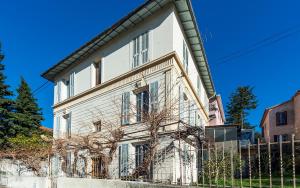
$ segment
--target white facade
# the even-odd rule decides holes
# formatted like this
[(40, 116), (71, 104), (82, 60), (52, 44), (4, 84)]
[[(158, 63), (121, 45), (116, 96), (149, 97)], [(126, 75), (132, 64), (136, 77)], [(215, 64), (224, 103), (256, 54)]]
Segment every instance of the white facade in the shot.
[[(127, 100), (136, 104), (138, 95), (133, 92), (139, 84), (147, 86), (150, 94), (153, 86), (158, 95), (157, 101), (167, 101), (169, 97), (178, 103), (177, 120), (181, 120), (191, 126), (197, 126), (204, 127), (208, 122), (208, 94), (202, 82), (202, 77), (199, 73), (191, 47), (178, 15), (176, 7), (173, 3), (169, 3), (142, 21), (133, 28), (121, 33), (91, 54), (80, 61), (72, 64), (54, 77), (54, 137), (59, 138), (73, 135), (86, 134), (95, 130), (93, 123), (97, 121), (100, 112), (102, 118), (108, 118), (115, 125), (120, 125), (126, 134), (131, 134), (131, 139), (125, 136), (119, 147), (127, 145), (127, 156), (132, 156), (134, 162), (136, 155), (136, 145), (144, 139), (145, 135), (145, 125), (139, 123), (137, 115), (129, 116), (126, 120), (126, 126), (121, 125), (122, 120), (117, 114), (123, 113), (124, 93), (128, 93)], [(166, 154), (174, 156), (158, 164), (169, 167), (158, 169), (156, 165), (153, 170), (153, 179), (164, 181), (177, 182), (180, 176), (185, 183), (196, 181), (196, 155), (195, 148), (184, 142), (172, 141), (173, 152)], [(178, 168), (181, 158), (179, 150), (183, 150), (187, 148), (193, 158), (188, 164), (184, 164), (184, 168)], [(111, 172), (120, 167), (119, 151), (117, 151), (111, 167)], [(177, 129), (178, 123), (174, 123), (164, 128), (163, 132), (167, 133)], [(159, 150), (164, 151), (163, 145), (169, 141), (162, 136)], [(153, 108), (153, 100), (150, 96), (149, 103), (149, 108)], [(167, 103), (161, 102), (157, 104), (162, 108)], [(115, 173), (113, 178), (120, 178), (120, 173)], [(101, 62), (99, 67), (95, 64)], [(171, 85), (172, 89), (166, 90)], [(101, 77), (97, 76), (97, 70)], [(128, 169), (134, 169), (134, 165)]]

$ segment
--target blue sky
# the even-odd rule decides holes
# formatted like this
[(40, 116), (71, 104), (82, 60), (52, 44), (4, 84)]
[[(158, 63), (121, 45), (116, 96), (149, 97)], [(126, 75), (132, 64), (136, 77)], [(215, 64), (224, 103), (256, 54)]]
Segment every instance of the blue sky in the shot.
[[(259, 107), (251, 113), (248, 119), (253, 125), (259, 125), (262, 114), (265, 108), (287, 100), (299, 89), (300, 81), (299, 77), (300, 61), (299, 51), (300, 47), (300, 0), (253, 0), (249, 1), (231, 0), (192, 0), (193, 6), (202, 35), (206, 52), (217, 92), (222, 95), (224, 107), (227, 103), (229, 94), (238, 86), (245, 85), (252, 85), (259, 101)], [(24, 1), (23, 0), (0, 1), (0, 37), (6, 57), (4, 62), (6, 66), (7, 83), (11, 86), (11, 90), (15, 91), (22, 75), (34, 90), (46, 81), (39, 76), (42, 72), (59, 61), (89, 40), (124, 16), (143, 2), (143, 0), (112, 0), (108, 1), (88, 0), (84, 1), (76, 0), (67, 0), (63, 1), (55, 0), (32, 0)], [(37, 92), (36, 96), (46, 119), (42, 124), (48, 127), (52, 127), (52, 120), (53, 86), (50, 84)], [(227, 62), (222, 61), (229, 56)], [(235, 56), (230, 56), (234, 52)]]

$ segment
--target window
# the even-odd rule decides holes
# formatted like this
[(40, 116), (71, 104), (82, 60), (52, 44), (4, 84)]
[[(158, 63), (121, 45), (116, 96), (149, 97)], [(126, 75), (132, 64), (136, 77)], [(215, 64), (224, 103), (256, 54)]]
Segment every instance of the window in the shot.
[(148, 57), (149, 41), (149, 35), (147, 31), (146, 33), (145, 33), (141, 36), (142, 38), (142, 50), (141, 48), (142, 62), (143, 64), (147, 62), (148, 62)]
[(52, 160), (52, 164), (51, 162), (52, 166), (52, 172), (51, 170), (52, 175), (53, 175), (57, 176), (59, 172), (59, 166), (60, 168), (59, 161), (59, 157), (56, 153), (51, 160)]
[[(279, 142), (280, 140), (280, 135), (274, 135), (274, 142)], [(288, 141), (288, 135), (286, 134), (281, 135), (282, 137), (282, 141)]]
[(66, 79), (65, 84), (67, 88), (67, 98), (71, 97), (70, 96), (70, 82), (71, 81), (67, 80)]
[[(138, 167), (143, 164), (144, 160), (144, 159), (146, 156), (147, 150), (148, 152), (149, 145), (147, 144), (144, 144), (140, 145), (136, 145), (135, 148), (135, 157), (136, 155), (135, 159), (136, 167)], [(142, 175), (144, 174), (140, 174), (138, 175)]]
[(100, 132), (101, 130), (101, 120), (93, 122), (94, 128), (95, 128), (95, 132)]
[(129, 110), (130, 106), (130, 94), (129, 92), (125, 92), (124, 94), (123, 92), (122, 99), (122, 107), (121, 112), (122, 110), (121, 114), (122, 114), (121, 120), (121, 124), (124, 125), (129, 124), (129, 119), (130, 115), (129, 112), (130, 108)]
[(183, 149), (183, 163), (184, 165), (188, 165), (192, 162), (190, 160), (189, 149), (186, 143), (185, 142)]
[(149, 59), (149, 32), (145, 32), (145, 33), (133, 39), (133, 69), (141, 64), (147, 63)]
[(137, 38), (133, 39), (133, 68), (135, 68), (135, 67), (139, 66), (139, 58), (140, 48), (139, 41), (139, 37), (135, 37)]
[(69, 84), (67, 85), (69, 85), (68, 90), (68, 98), (74, 96), (74, 83), (75, 73), (74, 72), (70, 74), (69, 80)]
[(60, 116), (56, 116), (56, 120), (55, 133), (57, 138), (61, 137), (60, 136)]
[(120, 177), (125, 176), (129, 175), (128, 174), (128, 144), (121, 144), (123, 145), (119, 146), (119, 175)]
[(197, 121), (196, 125), (200, 127), (201, 125), (202, 127), (202, 122), (201, 117), (198, 113), (197, 117)]
[(74, 96), (74, 81), (75, 73), (71, 73), (69, 76), (69, 79), (65, 80), (65, 84), (67, 89), (67, 98), (69, 98), (73, 96)]
[(288, 141), (288, 135), (287, 134), (283, 134), (282, 137), (282, 141)]
[(101, 157), (93, 157), (92, 160), (92, 173), (91, 173), (93, 178), (102, 178), (103, 164)]
[(158, 83), (157, 81), (150, 84), (150, 98), (151, 98), (150, 102), (151, 108), (151, 112), (157, 112), (159, 107), (158, 94)]
[(57, 84), (57, 96), (56, 100), (57, 102), (61, 102), (61, 81), (58, 81)]
[(67, 138), (70, 138), (71, 136), (71, 113), (70, 113), (68, 114), (67, 114), (65, 118), (66, 118), (66, 134)]
[(72, 177), (72, 154), (69, 150), (67, 153), (66, 160), (66, 173), (68, 177)]
[(197, 124), (197, 122), (196, 117), (197, 113), (195, 109), (195, 105), (194, 103), (189, 101), (188, 103), (189, 107), (188, 111), (189, 115), (189, 125), (192, 126), (196, 126)]
[(171, 91), (172, 89), (171, 82), (172, 84), (171, 71), (169, 70), (165, 72), (165, 104), (166, 108), (168, 108), (169, 110), (171, 103), (170, 105), (171, 101), (172, 94)]
[(148, 91), (143, 91), (139, 93), (136, 96), (136, 110), (137, 112), (136, 116), (136, 120), (137, 122), (141, 122), (144, 117), (148, 114), (149, 106), (149, 95)]
[[(77, 175), (81, 178), (87, 177), (86, 176), (86, 168), (85, 170), (86, 163), (85, 159), (81, 156), (79, 156), (78, 159), (77, 163), (78, 163), (77, 167), (75, 168), (79, 169), (77, 171)], [(92, 178), (93, 176), (93, 170), (92, 172)]]
[(287, 125), (287, 111), (283, 111), (285, 112), (277, 112), (276, 115), (276, 125), (279, 126), (283, 125)]
[(184, 40), (183, 42), (183, 62), (184, 68), (187, 74), (188, 74), (188, 49), (186, 44)]
[(279, 140), (279, 135), (274, 135), (274, 142), (278, 142)]
[(102, 65), (101, 61), (99, 62), (94, 63), (95, 71), (95, 81), (96, 85), (98, 85), (102, 83)]

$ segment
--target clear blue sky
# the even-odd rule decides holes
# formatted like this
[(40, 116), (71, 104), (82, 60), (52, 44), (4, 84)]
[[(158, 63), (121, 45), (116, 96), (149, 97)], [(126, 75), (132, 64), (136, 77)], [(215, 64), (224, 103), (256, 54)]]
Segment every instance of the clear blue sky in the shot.
[[(289, 99), (299, 89), (300, 81), (299, 77), (300, 67), (300, 34), (299, 30), (300, 20), (300, 0), (253, 0), (249, 1), (233, 0), (192, 0), (193, 5), (203, 38), (206, 52), (217, 92), (222, 95), (224, 107), (227, 103), (229, 94), (239, 85), (250, 85), (255, 87), (254, 93), (258, 96), (259, 104), (258, 109), (252, 112), (248, 119), (254, 126), (259, 124), (263, 111), (266, 107), (274, 105)], [(24, 1), (23, 0), (0, 1), (0, 37), (5, 55), (7, 82), (14, 91), (19, 84), (20, 76), (24, 76), (34, 90), (46, 81), (39, 75), (44, 71), (72, 52), (93, 37), (114, 23), (143, 2), (143, 0), (111, 0), (107, 1), (91, 0), (82, 1), (78, 0), (32, 0)], [(51, 84), (36, 93), (40, 107), (42, 107), (45, 118), (43, 125), (52, 128), (52, 116), (53, 90)], [(236, 52), (234, 58), (229, 57), (226, 62), (222, 61), (227, 56)]]

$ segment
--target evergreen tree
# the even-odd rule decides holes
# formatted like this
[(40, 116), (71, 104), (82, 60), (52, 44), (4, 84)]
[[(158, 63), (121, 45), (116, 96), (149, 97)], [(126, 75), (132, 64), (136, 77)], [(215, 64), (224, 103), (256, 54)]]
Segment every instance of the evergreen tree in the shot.
[(38, 131), (40, 126), (43, 119), (42, 112), (41, 114), (41, 109), (38, 105), (35, 98), (34, 97), (29, 86), (24, 79), (25, 78), (21, 78), (21, 82), (19, 87), (17, 90), (18, 95), (15, 102), (15, 108), (16, 114), (15, 114), (17, 121), (17, 125), (16, 127), (18, 134), (29, 135), (30, 135), (34, 132)]
[(5, 81), (6, 77), (4, 74), (4, 65), (1, 63), (4, 58), (4, 56), (2, 53), (1, 48), (1, 44), (0, 47), (0, 145), (4, 145), (6, 142), (7, 138), (15, 135), (14, 124), (14, 107), (14, 102), (10, 97), (14, 94), (10, 91), (9, 90), (9, 86), (5, 84)]
[(249, 111), (256, 108), (258, 103), (256, 97), (253, 93), (253, 87), (247, 86), (237, 87), (236, 91), (231, 94), (229, 103), (227, 105), (227, 110), (226, 114), (227, 114), (226, 120), (227, 118), (227, 123), (232, 124), (237, 124), (243, 126), (241, 127), (246, 127), (250, 124), (247, 121), (246, 117), (249, 115)]

